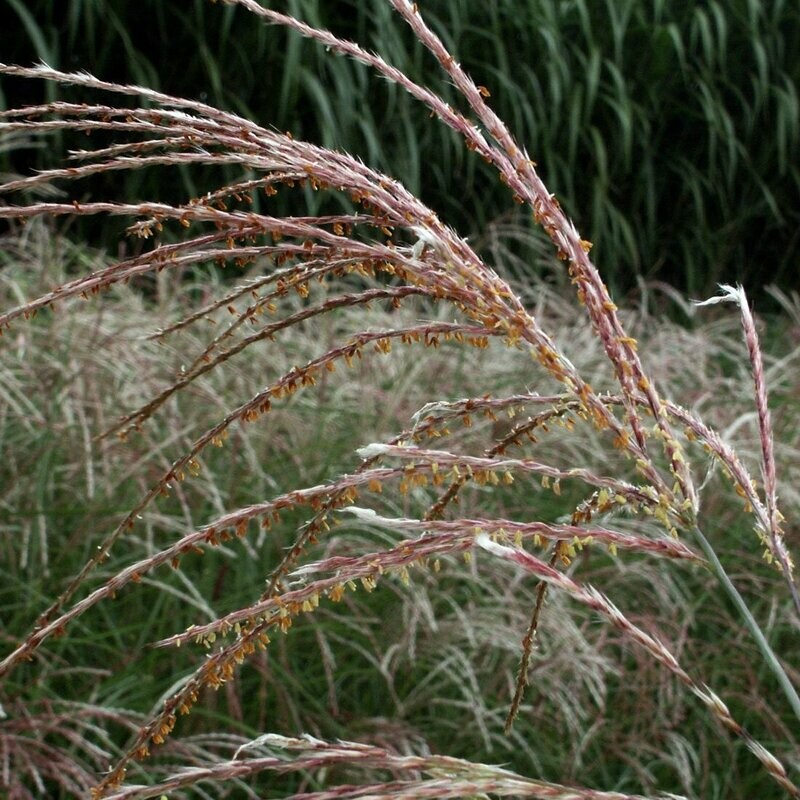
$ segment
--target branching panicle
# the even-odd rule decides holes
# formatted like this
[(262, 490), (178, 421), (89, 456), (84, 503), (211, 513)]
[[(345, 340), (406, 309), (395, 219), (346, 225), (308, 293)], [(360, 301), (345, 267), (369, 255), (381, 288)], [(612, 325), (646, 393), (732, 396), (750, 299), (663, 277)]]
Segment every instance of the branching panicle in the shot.
[[(590, 248), (539, 176), (535, 164), (487, 102), (489, 90), (470, 79), (413, 2), (389, 0), (465, 101), (465, 114), (361, 46), (250, 0), (225, 0), (376, 70), (416, 98), (490, 164), (553, 242), (609, 368), (609, 385), (595, 389), (560, 342), (559, 332), (548, 330), (503, 277), (469, 244), (399, 182), (346, 154), (304, 142), (203, 103), (42, 66), (25, 68), (0, 64), (0, 74), (61, 83), (77, 90), (121, 97), (119, 105), (53, 102), (0, 112), (0, 132), (43, 134), (75, 130), (120, 139), (103, 147), (71, 152), (67, 166), (0, 184), (0, 218), (22, 222), (39, 217), (120, 216), (130, 220), (128, 233), (143, 240), (144, 252), (70, 280), (0, 313), (0, 331), (43, 310), (61, 308), (137, 278), (207, 264), (262, 271), (188, 309), (149, 338), (179, 337), (226, 318), (167, 384), (94, 435), (131, 438), (155, 425), (175, 403), (287, 332), (332, 330), (302, 366), (274, 363), (248, 399), (240, 398), (148, 482), (137, 503), (92, 552), (92, 557), (0, 661), (3, 679), (94, 607), (198, 555), (271, 526), (291, 526), (293, 537), (247, 603), (156, 642), (159, 647), (200, 644), (203, 649), (188, 672), (136, 732), (94, 788), (95, 798), (145, 798), (207, 781), (231, 781), (267, 770), (282, 774), (343, 764), (393, 772), (398, 779), (310, 792), (310, 799), (359, 796), (444, 798), (482, 793), (558, 799), (619, 800), (630, 795), (564, 786), (442, 756), (401, 756), (376, 746), (272, 737), (259, 743), (300, 753), (292, 763), (272, 755), (205, 762), (142, 786), (126, 782), (126, 771), (163, 744), (208, 689), (220, 689), (299, 619), (389, 579), (407, 585), (413, 572), (435, 579), (442, 559), (469, 558), (477, 545), (540, 580), (505, 733), (523, 707), (535, 635), (546, 613), (546, 584), (590, 608), (690, 691), (723, 727), (742, 740), (777, 784), (796, 799), (800, 793), (785, 767), (738, 723), (720, 698), (682, 666), (672, 651), (595, 589), (571, 576), (581, 552), (590, 549), (711, 566), (743, 615), (798, 718), (800, 705), (790, 679), (708, 545), (700, 526), (700, 493), (692, 472), (692, 442), (697, 441), (720, 462), (745, 500), (771, 556), (778, 562), (800, 610), (777, 503), (777, 475), (762, 356), (752, 315), (741, 291), (727, 290), (739, 304), (754, 378), (764, 481), (763, 501), (738, 455), (704, 422), (661, 395), (589, 254)], [(249, 426), (337, 370), (392, 355), (402, 344), (473, 354), (491, 348), (519, 359), (514, 393), (429, 402), (390, 440), (352, 443), (361, 462), (352, 472), (223, 513), (151, 547), (147, 555), (91, 581), (117, 544), (137, 531), (142, 514), (202, 471), (208, 450), (229, 447), (230, 431)], [(123, 171), (205, 167), (236, 169), (237, 179), (181, 203), (111, 200), (28, 202), (26, 193), (57, 184), (70, 189), (84, 179)], [(267, 213), (274, 193), (301, 187), (339, 199), (341, 213), (283, 216)], [(511, 489), (525, 493), (525, 507), (534, 519), (514, 520), (489, 507), (485, 515), (459, 511), (458, 502), (473, 487), (480, 497), (498, 497)], [(585, 465), (540, 447), (555, 431), (567, 442), (593, 436), (612, 457), (603, 466)], [(476, 422), (495, 425), (501, 413), (511, 420), (485, 440), (468, 434)], [(550, 518), (536, 504), (538, 491), (558, 499), (565, 515)], [(385, 328), (369, 324), (369, 305), (388, 306)], [(384, 536), (379, 545), (358, 550), (359, 533)], [(378, 498), (384, 493), (398, 503), (387, 513)], [(549, 563), (528, 552), (553, 547)], [(692, 531), (701, 552), (678, 537)], [(319, 558), (312, 546), (321, 540), (327, 548)], [(298, 512), (312, 516), (298, 526)]]

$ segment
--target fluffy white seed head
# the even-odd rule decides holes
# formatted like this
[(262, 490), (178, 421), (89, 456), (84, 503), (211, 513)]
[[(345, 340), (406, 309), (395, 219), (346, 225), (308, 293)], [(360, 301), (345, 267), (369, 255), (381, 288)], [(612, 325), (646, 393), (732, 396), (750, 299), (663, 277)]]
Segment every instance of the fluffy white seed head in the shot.
[(728, 284), (719, 284), (720, 294), (702, 301), (693, 301), (693, 305), (698, 306), (703, 306), (712, 305), (724, 302), (731, 302), (735, 303), (741, 307), (745, 305), (746, 301), (742, 285), (733, 286)]

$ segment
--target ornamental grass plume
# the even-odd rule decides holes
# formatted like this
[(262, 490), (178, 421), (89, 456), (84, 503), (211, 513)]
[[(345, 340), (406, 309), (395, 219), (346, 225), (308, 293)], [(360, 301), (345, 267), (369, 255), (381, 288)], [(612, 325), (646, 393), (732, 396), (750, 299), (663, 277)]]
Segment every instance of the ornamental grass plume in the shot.
[[(579, 552), (600, 547), (624, 560), (631, 553), (709, 566), (742, 615), (793, 714), (800, 720), (800, 700), (786, 670), (721, 565), (704, 531), (697, 455), (711, 454), (731, 480), (775, 569), (775, 593), (788, 591), (799, 617), (800, 605), (777, 506), (776, 472), (760, 347), (745, 296), (736, 289), (753, 369), (763, 458), (763, 492), (731, 447), (696, 416), (662, 396), (589, 254), (591, 249), (539, 177), (537, 166), (489, 107), (490, 90), (473, 83), (413, 2), (388, 0), (460, 93), (463, 112), (358, 45), (249, 0), (227, 0), (271, 24), (284, 25), (336, 53), (357, 60), (406, 90), (495, 169), (517, 203), (525, 205), (553, 243), (611, 372), (607, 387), (595, 388), (515, 291), (468, 243), (398, 182), (348, 155), (292, 138), (201, 102), (53, 68), (0, 65), (2, 75), (55, 82), (114, 100), (93, 104), (57, 101), (2, 112), (1, 132), (32, 137), (57, 131), (100, 134), (106, 145), (71, 152), (69, 166), (5, 182), (0, 217), (20, 223), (38, 217), (117, 215), (130, 219), (129, 235), (154, 243), (113, 264), (76, 277), (0, 313), (0, 330), (42, 311), (60, 309), (144, 275), (177, 275), (199, 264), (258, 266), (263, 272), (242, 285), (216, 285), (217, 294), (153, 335), (161, 341), (227, 313), (231, 316), (163, 389), (96, 435), (135, 441), (175, 398), (285, 331), (379, 305), (413, 308), (415, 322), (396, 312), (387, 327), (353, 329), (303, 364), (289, 368), (218, 418), (155, 478), (74, 577), (0, 660), (4, 682), (28, 660), (43, 661), (51, 639), (67, 637), (87, 611), (210, 550), (288, 526), (294, 537), (247, 604), (155, 642), (160, 647), (193, 647), (192, 670), (176, 677), (170, 691), (96, 780), (93, 797), (140, 798), (243, 778), (264, 771), (282, 773), (347, 765), (394, 776), (356, 785), (342, 783), (293, 797), (459, 797), (483, 793), (544, 798), (622, 798), (634, 795), (561, 785), (446, 756), (399, 756), (377, 747), (266, 735), (255, 746), (298, 752), (294, 762), (273, 754), (212, 760), (195, 753), (166, 778), (154, 769), (148, 786), (126, 782), (127, 772), (168, 746), (179, 717), (190, 713), (210, 689), (222, 688), (302, 616), (330, 603), (346, 603), (352, 591), (372, 592), (391, 575), (403, 581), (455, 554), (468, 558), (476, 547), (514, 563), (541, 581), (522, 649), (522, 661), (506, 726), (509, 734), (522, 703), (547, 586), (586, 606), (685, 686), (727, 733), (742, 740), (782, 793), (800, 799), (800, 791), (781, 758), (792, 742), (771, 741), (776, 756), (739, 722), (722, 699), (659, 638), (636, 624), (595, 588), (579, 581)], [(352, 471), (217, 514), (108, 574), (103, 566), (136, 531), (141, 516), (165, 496), (182, 495), (182, 484), (202, 475), (211, 447), (224, 448), (234, 427), (247, 431), (298, 392), (312, 391), (333, 373), (368, 358), (387, 357), (399, 347), (509, 348), (524, 384), (543, 389), (431, 401), (387, 442), (352, 442), (362, 462)], [(92, 200), (26, 201), (28, 191), (121, 170), (226, 167), (242, 177), (185, 202)], [(493, 496), (517, 486), (529, 491), (534, 481), (572, 505), (567, 519), (540, 519), (534, 502), (528, 520), (459, 513), (458, 498), (473, 486)], [(555, 429), (570, 437), (598, 435), (617, 470), (539, 460), (536, 449)], [(267, 210), (275, 192), (302, 188), (319, 196), (339, 198), (338, 211), (274, 217)], [(514, 421), (476, 456), (470, 439), (451, 430), (496, 421), (502, 413)], [(347, 542), (354, 530), (380, 530), (386, 546), (353, 552)], [(325, 542), (333, 549), (311, 558)]]

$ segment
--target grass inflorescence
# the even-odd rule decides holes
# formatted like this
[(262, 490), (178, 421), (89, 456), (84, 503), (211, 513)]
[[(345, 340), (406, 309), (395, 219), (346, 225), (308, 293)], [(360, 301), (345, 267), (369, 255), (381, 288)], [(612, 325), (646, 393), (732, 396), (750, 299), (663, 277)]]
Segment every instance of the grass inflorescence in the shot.
[[(229, 0), (268, 23), (280, 25), (378, 73), (414, 98), (489, 166), (551, 242), (574, 289), (582, 316), (538, 286), (538, 298), (518, 289), (403, 184), (345, 153), (297, 139), (203, 102), (48, 67), (0, 66), (0, 74), (59, 83), (92, 96), (90, 103), (59, 100), (2, 112), (1, 128), (12, 136), (81, 131), (102, 138), (94, 149), (73, 151), (67, 166), (5, 181), (0, 217), (28, 225), (15, 233), (21, 255), (37, 244), (38, 217), (122, 216), (136, 245), (111, 263), (66, 262), (55, 286), (9, 284), (0, 324), (9, 354), (7, 390), (14, 460), (39, 483), (14, 489), (19, 539), (9, 574), (33, 596), (6, 599), (16, 630), (0, 661), (6, 719), (0, 726), (10, 790), (22, 796), (47, 787), (99, 797), (147, 797), (211, 785), (220, 793), (242, 789), (254, 775), (301, 772), (314, 788), (303, 797), (496, 795), (603, 798), (634, 797), (614, 790), (721, 793), (732, 785), (705, 768), (707, 753), (688, 742), (711, 721), (717, 740), (749, 753), (758, 786), (800, 798), (791, 762), (800, 710), (794, 667), (782, 655), (800, 610), (778, 497), (780, 453), (768, 404), (771, 367), (761, 352), (755, 320), (741, 289), (726, 286), (721, 297), (739, 304), (747, 352), (734, 358), (752, 367), (756, 454), (740, 454), (696, 413), (722, 380), (697, 385), (702, 350), (688, 331), (661, 342), (615, 305), (583, 239), (491, 103), (491, 89), (473, 82), (412, 2), (388, 3), (453, 84), (461, 110), (369, 49), (250, 0)], [(744, 667), (769, 684), (755, 704), (724, 699), (732, 674), (717, 689), (701, 668), (715, 661), (683, 644), (697, 612), (687, 589), (718, 594), (716, 607), (735, 609), (735, 641), (751, 655)], [(159, 174), (206, 167), (236, 170), (239, 178), (186, 201), (50, 197), (43, 190), (121, 171), (152, 170)], [(762, 548), (765, 564), (752, 572), (788, 622), (788, 634), (744, 601), (716, 527), (730, 523), (729, 505), (710, 496), (738, 496), (750, 545)], [(630, 708), (609, 747), (620, 759), (603, 758), (602, 715), (610, 700)], [(530, 720), (550, 716), (541, 729), (568, 736), (574, 751), (569, 765), (534, 735)], [(648, 757), (646, 732), (629, 748), (630, 726), (648, 725), (648, 703), (656, 707), (664, 744)], [(313, 200), (306, 214), (270, 214), (271, 197), (300, 189)], [(483, 764), (475, 743), (487, 754), (500, 750), (536, 779)], [(65, 459), (47, 443), (63, 414), (64, 436), (81, 455)], [(48, 516), (62, 507), (73, 539), (60, 543)], [(76, 509), (60, 475), (84, 486), (89, 505)], [(539, 638), (552, 648), (553, 670), (532, 667)], [(448, 757), (428, 753), (427, 726), (441, 749), (452, 727)], [(351, 739), (353, 718), (369, 743), (325, 742), (318, 737)], [(685, 394), (684, 406), (661, 393), (666, 384)], [(224, 268), (243, 273), (233, 284), (215, 276)], [(26, 757), (25, 743), (43, 737), (40, 751)], [(23, 448), (36, 436), (44, 461)], [(68, 579), (48, 580), (55, 559)], [(52, 342), (56, 356), (39, 361), (44, 342)], [(349, 777), (360, 766), (369, 771), (360, 785)], [(78, 706), (87, 728), (67, 721)], [(629, 600), (612, 603), (596, 584)], [(623, 778), (617, 764), (636, 753)], [(586, 626), (585, 608), (604, 628)], [(656, 666), (663, 672), (627, 684)]]

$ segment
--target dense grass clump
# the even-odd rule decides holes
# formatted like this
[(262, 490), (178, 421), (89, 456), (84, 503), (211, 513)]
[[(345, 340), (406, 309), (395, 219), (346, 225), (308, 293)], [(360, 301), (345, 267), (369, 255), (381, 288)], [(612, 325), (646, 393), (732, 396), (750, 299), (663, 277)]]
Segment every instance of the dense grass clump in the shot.
[[(489, 3), (426, 2), (424, 10), (432, 26), (476, 81), (491, 88), (493, 107), (541, 164), (542, 175), (587, 237), (604, 253), (604, 277), (618, 293), (636, 287), (636, 276), (661, 280), (697, 296), (711, 294), (718, 282), (740, 281), (763, 303), (764, 276), (787, 291), (797, 287), (800, 164), (800, 10), (796, 3), (718, 2), (575, 2), (499, 0)], [(138, 5), (102, 0), (61, 3), (8, 0), (5, 29), (21, 35), (2, 38), (4, 60), (25, 65), (40, 60), (65, 70), (86, 68), (108, 80), (145, 85), (179, 96), (195, 98), (271, 124), (300, 138), (361, 155), (383, 173), (402, 177), (405, 185), (463, 234), (482, 236), (491, 222), (528, 219), (509, 210), (505, 190), (479, 159), (471, 159), (449, 129), (429, 125), (410, 97), (350, 60), (333, 58), (298, 34), (254, 26), (241, 8), (211, 9), (204, 0), (176, 5), (149, 1)], [(392, 23), (390, 8), (382, 4), (306, 0), (287, 4), (287, 9), (314, 26), (365, 43), (418, 83), (430, 76), (432, 60), (412, 34)], [(182, 192), (201, 193), (215, 186), (218, 178), (183, 170), (169, 196), (156, 177), (134, 172), (123, 178), (127, 196), (152, 196), (156, 186), (162, 198), (178, 203)], [(3, 80), (6, 104), (56, 98), (63, 90)], [(50, 150), (15, 154), (16, 168), (54, 166)], [(115, 247), (117, 229), (86, 225), (83, 230)], [(437, 80), (437, 92), (460, 108), (457, 91)], [(109, 183), (97, 178), (96, 191), (108, 191)], [(277, 208), (292, 213), (296, 207), (288, 200)], [(528, 255), (522, 278), (532, 272)]]
[[(797, 446), (796, 301), (776, 292), (787, 313), (767, 356), (743, 289), (728, 284), (711, 302), (733, 301), (739, 315), (704, 310), (696, 328), (679, 328), (640, 307), (620, 311), (590, 257), (592, 242), (581, 237), (505, 123), (487, 103), (491, 90), (471, 81), (413, 3), (391, 0), (393, 25), (405, 22), (460, 96), (458, 107), (359, 45), (248, 0), (230, 2), (377, 72), (424, 106), (464, 143), (465, 158), (483, 157), (550, 241), (577, 298), (571, 301), (541, 283), (516, 284), (507, 258), (525, 231), (490, 227), (483, 256), (402, 183), (343, 153), (278, 132), (206, 103), (47, 67), (0, 66), (1, 75), (64, 84), (88, 98), (24, 106), (2, 114), (2, 132), (12, 136), (91, 134), (93, 148), (71, 153), (67, 166), (5, 181), (0, 215), (16, 227), (6, 240), (2, 306), (3, 436), (7, 527), (0, 677), (2, 780), (9, 794), (133, 798), (169, 796), (414, 797), (511, 796), (616, 800), (668, 791), (694, 797), (800, 796), (796, 777), (800, 711), (793, 649), (800, 609), (783, 517), (799, 508), (792, 465)], [(161, 176), (205, 170), (226, 180), (213, 190), (185, 198), (72, 195), (80, 179), (149, 170)], [(47, 232), (47, 217), (126, 218), (130, 238), (117, 259), (90, 255)], [(303, 213), (282, 214), (275, 194), (310, 202)]]

